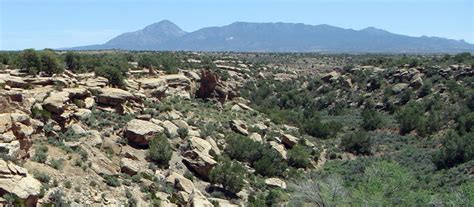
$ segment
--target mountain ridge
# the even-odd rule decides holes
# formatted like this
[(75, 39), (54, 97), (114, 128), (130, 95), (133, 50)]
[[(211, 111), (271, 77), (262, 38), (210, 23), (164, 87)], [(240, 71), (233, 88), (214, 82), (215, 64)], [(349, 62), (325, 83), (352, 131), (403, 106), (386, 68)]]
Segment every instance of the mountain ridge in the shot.
[(462, 40), (454, 40), (445, 38), (422, 36), (418, 37), (396, 34), (379, 28), (369, 27), (359, 30), (341, 28), (327, 24), (311, 25), (300, 23), (288, 23), (280, 22), (272, 23), (236, 22), (223, 26), (206, 27), (192, 32), (186, 32), (169, 20), (164, 20), (150, 25), (140, 30), (121, 34), (103, 44), (92, 45), (68, 48), (67, 50), (108, 50), (112, 49), (131, 50), (182, 51), (224, 51), (247, 52), (316, 52), (339, 53), (437, 53), (474, 52), (474, 45)]

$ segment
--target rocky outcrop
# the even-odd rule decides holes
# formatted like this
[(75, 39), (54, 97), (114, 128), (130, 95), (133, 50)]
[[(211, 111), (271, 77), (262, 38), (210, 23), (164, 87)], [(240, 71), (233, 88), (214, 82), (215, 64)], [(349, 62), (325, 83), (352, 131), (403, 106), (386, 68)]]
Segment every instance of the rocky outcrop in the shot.
[(290, 134), (284, 134), (281, 136), (281, 140), (283, 144), (289, 148), (293, 147), (296, 143), (297, 144), (299, 139), (296, 137)]
[(43, 102), (43, 108), (53, 113), (60, 114), (64, 112), (64, 107), (66, 102), (69, 101), (69, 93), (67, 92), (52, 92)]
[(27, 170), (10, 162), (0, 160), (0, 195), (9, 194), (13, 194), (18, 197), (22, 201), (25, 206), (36, 206), (40, 192), (41, 187), (41, 183), (30, 175)]
[(97, 97), (97, 103), (113, 106), (118, 106), (128, 101), (139, 101), (139, 98), (138, 98), (131, 93), (127, 91), (121, 89), (113, 88), (102, 88), (98, 90), (99, 94)]
[(164, 129), (161, 127), (151, 122), (138, 119), (134, 119), (129, 122), (128, 122), (124, 132), (124, 137), (128, 139), (128, 141), (132, 144), (140, 147), (144, 147), (148, 146), (149, 140), (159, 133), (163, 133)]
[(166, 182), (172, 184), (176, 189), (184, 191), (189, 194), (191, 194), (195, 189), (195, 187), (192, 181), (177, 173), (173, 172), (166, 178)]
[(208, 180), (209, 174), (212, 169), (217, 163), (211, 156), (205, 154), (200, 152), (197, 150), (191, 150), (193, 151), (188, 151), (183, 154), (184, 157), (183, 162), (190, 170), (195, 172), (199, 175)]
[(209, 70), (204, 70), (201, 72), (200, 85), (200, 86), (196, 93), (196, 97), (205, 99), (210, 98), (216, 98), (220, 100), (221, 102), (232, 99), (238, 96), (239, 95), (236, 89), (221, 81), (219, 79), (218, 75), (214, 73)]
[(278, 187), (284, 189), (288, 188), (287, 187), (286, 182), (278, 178), (267, 178), (266, 180), (265, 178), (265, 183), (269, 186), (274, 187)]
[(229, 123), (231, 129), (237, 133), (241, 134), (245, 136), (248, 136), (247, 125), (246, 127), (245, 123), (240, 120), (231, 120)]

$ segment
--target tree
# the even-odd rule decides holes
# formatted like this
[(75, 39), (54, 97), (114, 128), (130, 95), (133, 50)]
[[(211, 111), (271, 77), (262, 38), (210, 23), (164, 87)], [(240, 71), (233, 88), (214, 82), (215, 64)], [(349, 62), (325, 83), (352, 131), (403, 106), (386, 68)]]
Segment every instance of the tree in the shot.
[(58, 60), (54, 51), (46, 50), (44, 52), (43, 50), (41, 57), (42, 71), (50, 75), (61, 73), (63, 72), (63, 69)]
[(125, 86), (125, 79), (123, 73), (118, 69), (111, 66), (106, 65), (98, 68), (95, 71), (96, 76), (101, 76), (107, 78), (109, 82), (112, 86), (119, 87), (121, 88)]
[(167, 166), (172, 156), (172, 149), (170, 144), (166, 137), (162, 135), (159, 135), (150, 141), (149, 146), (149, 158), (157, 164), (161, 166)]
[(371, 140), (370, 136), (366, 132), (362, 130), (358, 130), (358, 131), (351, 133), (345, 134), (347, 135), (343, 137), (341, 141), (341, 147), (346, 151), (357, 154), (371, 154)]
[(362, 127), (367, 130), (374, 130), (380, 127), (382, 123), (382, 118), (378, 112), (376, 110), (368, 108), (366, 108), (362, 111), (361, 116), (362, 114)]
[(26, 49), (22, 51), (21, 58), (20, 67), (21, 67), (26, 70), (29, 74), (36, 74), (40, 71), (41, 71), (42, 66), (40, 58), (37, 52), (33, 49)]
[(242, 165), (236, 161), (232, 161), (228, 158), (224, 158), (211, 171), (209, 176), (211, 184), (222, 184), (225, 190), (235, 194), (241, 191), (244, 185), (244, 179), (246, 171)]
[(461, 163), (463, 163), (474, 159), (474, 132), (468, 133), (463, 136), (459, 136), (454, 130), (449, 130), (446, 134), (443, 140), (442, 146), (435, 155), (433, 159), (434, 162), (439, 169), (448, 168), (452, 167)]
[(275, 176), (279, 175), (286, 169), (286, 165), (281, 156), (277, 151), (267, 146), (263, 148), (262, 147), (261, 155), (259, 159), (252, 163), (252, 165), (256, 172), (261, 175), (266, 176)]
[(67, 69), (72, 71), (77, 72), (82, 66), (81, 57), (78, 53), (70, 51), (66, 53), (65, 57), (65, 61)]
[(410, 103), (399, 111), (396, 115), (397, 120), (400, 125), (400, 130), (402, 134), (405, 134), (410, 132), (415, 129), (421, 129), (423, 128), (425, 124), (425, 120), (423, 115), (424, 111), (422, 107), (419, 104), (415, 103)]
[(311, 164), (310, 159), (310, 154), (309, 149), (305, 146), (300, 144), (296, 144), (298, 145), (293, 146), (293, 148), (289, 150), (287, 155), (288, 159), (288, 164), (291, 166), (299, 168), (307, 168)]

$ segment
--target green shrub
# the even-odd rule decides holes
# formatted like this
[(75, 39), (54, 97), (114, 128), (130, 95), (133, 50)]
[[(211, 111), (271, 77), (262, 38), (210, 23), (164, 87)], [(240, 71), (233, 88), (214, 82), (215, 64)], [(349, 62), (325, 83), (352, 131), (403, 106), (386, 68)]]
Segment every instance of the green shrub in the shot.
[(65, 188), (70, 189), (72, 186), (71, 182), (69, 181), (65, 181), (64, 186)]
[(310, 149), (309, 149), (305, 146), (298, 144), (294, 146), (293, 147), (293, 148), (289, 150), (287, 154), (288, 160), (288, 164), (291, 166), (299, 168), (305, 168), (309, 167), (311, 163), (310, 158)]
[(61, 170), (63, 167), (64, 163), (64, 159), (60, 158), (61, 159), (51, 159), (50, 164), (50, 166), (54, 168), (54, 169)]
[(241, 191), (244, 185), (244, 179), (246, 171), (242, 165), (236, 161), (232, 161), (227, 158), (223, 158), (211, 171), (209, 176), (211, 184), (221, 184), (224, 188), (226, 190), (230, 192), (235, 194)]
[(334, 137), (337, 133), (342, 127), (339, 123), (333, 121), (329, 122), (321, 122), (320, 118), (316, 117), (310, 119), (305, 121), (303, 125), (303, 129), (307, 134), (320, 138), (329, 138)]
[(177, 131), (178, 134), (180, 138), (184, 139), (185, 138), (188, 136), (189, 130), (186, 128), (179, 128)]
[(227, 148), (226, 146), (225, 151), (232, 159), (235, 159), (241, 161), (253, 162), (260, 158), (263, 146), (260, 142), (256, 142), (242, 135), (234, 133), (231, 134), (226, 137)]
[(44, 145), (39, 145), (41, 146), (37, 147), (34, 156), (32, 158), (33, 161), (41, 163), (45, 163), (47, 159), (48, 153), (47, 155), (48, 149), (48, 147)]
[(113, 67), (113, 66), (104, 65), (96, 69), (95, 72), (96, 76), (101, 76), (107, 78), (110, 84), (113, 86), (123, 88), (121, 87), (125, 87), (125, 76), (123, 72), (118, 69)]
[(454, 130), (449, 130), (446, 134), (443, 140), (442, 147), (438, 151), (433, 158), (436, 165), (439, 169), (445, 168), (449, 168), (454, 166), (474, 159), (474, 133), (468, 133), (463, 136), (459, 136)]
[(397, 120), (400, 125), (400, 130), (402, 134), (405, 134), (411, 132), (412, 130), (417, 129), (424, 130), (424, 127), (426, 123), (426, 119), (423, 115), (424, 111), (422, 107), (418, 104), (414, 103), (411, 103), (404, 107), (400, 110), (397, 112), (396, 117)]
[(374, 130), (378, 128), (382, 125), (382, 118), (379, 113), (375, 110), (373, 109), (365, 108), (362, 112), (361, 114), (362, 118), (362, 127), (367, 130)]
[(33, 49), (26, 49), (21, 53), (21, 57), (20, 59), (21, 61), (20, 66), (21, 68), (26, 70), (29, 74), (37, 74), (42, 68), (41, 60), (39, 54)]
[(47, 174), (43, 172), (35, 172), (33, 175), (36, 179), (43, 183), (49, 183), (50, 179), (50, 176)]
[(80, 54), (76, 52), (74, 52), (70, 51), (66, 53), (65, 57), (65, 61), (67, 69), (72, 71), (74, 72), (78, 72), (82, 67), (82, 63)]
[(341, 143), (341, 148), (346, 151), (349, 152), (357, 154), (371, 154), (371, 139), (367, 132), (363, 131), (364, 130), (360, 130), (352, 133), (348, 133), (342, 138)]
[(32, 117), (36, 119), (38, 119), (45, 122), (46, 121), (51, 119), (51, 113), (45, 110), (40, 109), (36, 108), (32, 108), (31, 110), (32, 114)]
[(261, 156), (259, 159), (252, 163), (252, 165), (256, 172), (261, 175), (270, 177), (272, 176), (276, 176), (281, 175), (281, 174), (287, 167), (281, 156), (276, 150), (266, 147), (264, 147), (261, 152)]
[(170, 144), (166, 137), (162, 135), (157, 135), (154, 139), (150, 140), (148, 156), (153, 161), (158, 165), (163, 166), (167, 166), (172, 156), (172, 149)]
[(61, 65), (60, 64), (58, 60), (54, 51), (48, 50), (44, 50), (46, 51), (43, 51), (41, 56), (42, 70), (43, 71), (48, 74), (50, 75), (62, 73), (64, 70), (63, 66)]
[(121, 185), (121, 184), (117, 177), (116, 177), (112, 175), (105, 175), (101, 176), (103, 177), (106, 184), (113, 187), (117, 187)]

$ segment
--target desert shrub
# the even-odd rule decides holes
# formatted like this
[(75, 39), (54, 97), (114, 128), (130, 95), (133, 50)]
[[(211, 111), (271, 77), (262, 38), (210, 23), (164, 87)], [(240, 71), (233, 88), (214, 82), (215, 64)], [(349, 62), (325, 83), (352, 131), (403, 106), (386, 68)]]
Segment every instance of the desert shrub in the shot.
[(61, 170), (63, 168), (64, 160), (65, 159), (60, 158), (58, 159), (51, 159), (50, 164), (50, 166), (54, 168), (54, 169)]
[(33, 176), (38, 180), (43, 183), (49, 183), (50, 179), (51, 179), (49, 175), (43, 172), (34, 172)]
[(166, 137), (165, 138), (163, 135), (159, 135), (150, 141), (148, 155), (150, 159), (158, 165), (163, 166), (167, 166), (172, 156), (172, 149), (170, 144)]
[(334, 137), (337, 133), (342, 127), (339, 123), (333, 121), (327, 122), (323, 122), (317, 117), (313, 117), (313, 118), (306, 120), (304, 124), (303, 125), (303, 129), (307, 134), (320, 138), (329, 138)]
[(290, 196), (289, 206), (303, 206), (306, 204), (317, 206), (343, 206), (348, 204), (348, 190), (344, 186), (344, 182), (342, 178), (336, 174), (331, 175), (323, 178), (314, 177), (305, 177), (294, 182), (289, 184)]
[(47, 159), (47, 157), (48, 147), (44, 145), (39, 145), (41, 146), (37, 147), (34, 156), (32, 158), (33, 161), (41, 163), (45, 163)]
[(474, 133), (469, 133), (462, 136), (458, 135), (454, 130), (449, 130), (446, 134), (443, 140), (442, 146), (435, 155), (433, 159), (435, 163), (438, 168), (449, 168), (454, 166), (474, 159)]
[(375, 110), (373, 109), (365, 108), (362, 112), (361, 114), (362, 118), (362, 127), (367, 130), (374, 130), (378, 128), (382, 125), (382, 118), (380, 114)]
[(393, 163), (384, 161), (380, 161), (373, 164), (366, 169), (363, 176), (363, 180), (356, 187), (356, 189), (353, 195), (356, 205), (371, 206), (386, 206), (399, 205), (403, 206), (410, 205), (411, 201), (408, 199), (413, 192), (412, 188), (416, 182), (414, 182), (415, 178), (405, 169), (396, 163)]
[(357, 130), (359, 131), (351, 132), (347, 133), (342, 139), (341, 142), (341, 148), (346, 151), (349, 152), (357, 154), (371, 154), (371, 139), (367, 132), (366, 132), (362, 130)]
[(273, 149), (268, 147), (263, 147), (261, 153), (261, 157), (257, 160), (252, 163), (252, 165), (256, 172), (261, 175), (270, 177), (280, 175), (286, 168), (287, 167), (281, 156), (277, 151)]
[(69, 204), (65, 201), (63, 197), (64, 197), (64, 193), (60, 190), (55, 190), (57, 191), (52, 192), (50, 196), (49, 195), (49, 199), (51, 202), (52, 206), (59, 206), (57, 207), (69, 206)]
[(426, 123), (426, 119), (423, 115), (424, 111), (422, 107), (419, 104), (413, 103), (407, 105), (397, 112), (396, 117), (397, 120), (400, 125), (400, 130), (402, 134), (405, 134), (410, 132), (415, 129), (423, 129)]
[(246, 171), (242, 165), (236, 161), (232, 161), (227, 158), (223, 158), (211, 171), (209, 176), (211, 184), (221, 184), (224, 188), (226, 190), (230, 192), (235, 194), (241, 191), (244, 185), (244, 179)]
[(420, 97), (424, 97), (430, 94), (433, 86), (432, 82), (428, 80), (427, 80), (423, 82), (423, 86), (420, 89), (418, 96)]
[(457, 127), (459, 132), (461, 133), (465, 133), (474, 132), (474, 112), (472, 112), (464, 115), (462, 115), (457, 119), (458, 127)]
[(113, 67), (113, 66), (104, 65), (96, 69), (95, 72), (96, 76), (101, 76), (107, 78), (109, 82), (112, 86), (119, 87), (121, 88), (125, 86), (125, 76), (123, 72), (118, 69)]
[(70, 189), (72, 186), (71, 182), (69, 181), (65, 181), (64, 186), (65, 188)]
[(186, 128), (179, 128), (177, 131), (178, 134), (180, 138), (184, 139), (185, 138), (188, 136), (189, 130)]
[(41, 121), (46, 121), (51, 119), (51, 113), (45, 110), (41, 109), (39, 109), (34, 107), (31, 109), (32, 115), (32, 117), (36, 119), (43, 120)]
[(299, 144), (295, 145), (293, 148), (289, 150), (287, 154), (288, 160), (288, 164), (291, 166), (299, 168), (305, 168), (309, 167), (311, 163), (310, 159), (311, 159), (310, 149), (303, 145)]
[(261, 155), (261, 150), (264, 146), (262, 144), (254, 141), (242, 135), (234, 133), (231, 134), (226, 137), (227, 146), (225, 149), (226, 154), (227, 154), (233, 159), (240, 160), (238, 161), (243, 161), (252, 162), (258, 159)]
[(121, 184), (117, 177), (116, 177), (112, 175), (103, 175), (102, 177), (104, 178), (104, 182), (108, 185), (113, 187), (117, 187), (121, 185)]

